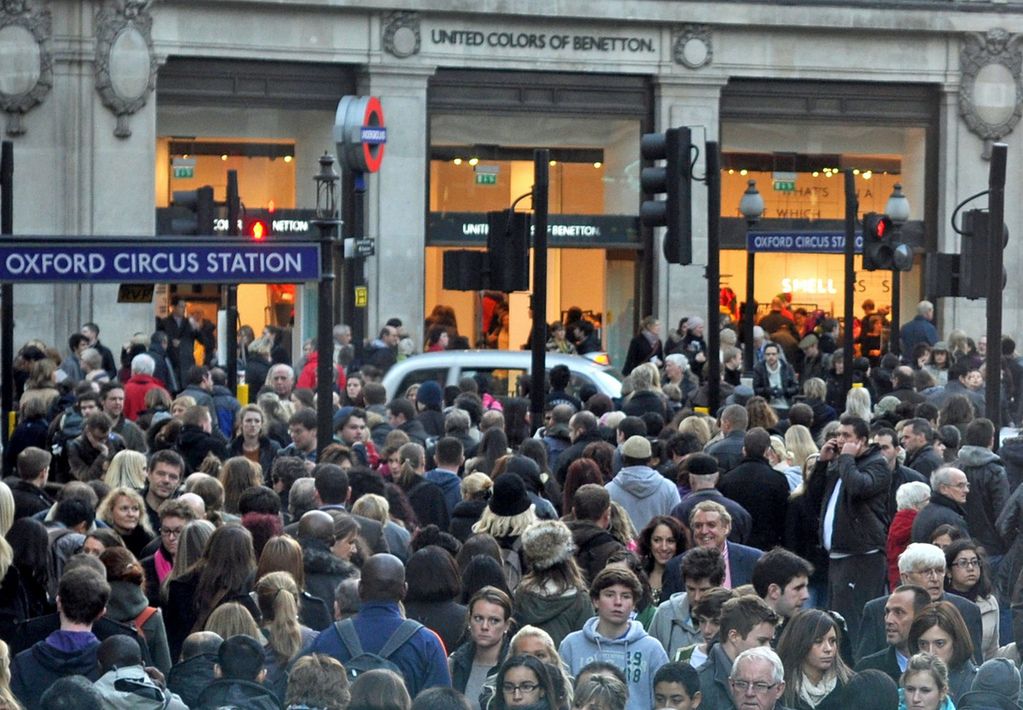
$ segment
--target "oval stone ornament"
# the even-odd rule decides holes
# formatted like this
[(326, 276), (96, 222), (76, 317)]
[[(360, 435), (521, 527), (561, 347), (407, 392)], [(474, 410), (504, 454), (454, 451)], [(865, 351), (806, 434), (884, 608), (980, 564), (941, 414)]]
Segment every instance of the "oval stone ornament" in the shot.
[(31, 32), (24, 27), (17, 25), (8, 25), (0, 29), (0, 93), (11, 97), (26, 94), (34, 88), (41, 75), (41, 53), (39, 45)]
[(150, 55), (147, 41), (140, 31), (133, 26), (126, 26), (117, 36), (111, 46), (109, 56), (109, 70), (111, 86), (116, 94), (121, 98), (130, 101), (144, 96), (148, 87), (150, 75)]
[(999, 125), (1011, 119), (1018, 99), (1015, 79), (1009, 68), (999, 63), (991, 63), (982, 67), (977, 73), (973, 89), (973, 100), (979, 117), (986, 123), (993, 125)]

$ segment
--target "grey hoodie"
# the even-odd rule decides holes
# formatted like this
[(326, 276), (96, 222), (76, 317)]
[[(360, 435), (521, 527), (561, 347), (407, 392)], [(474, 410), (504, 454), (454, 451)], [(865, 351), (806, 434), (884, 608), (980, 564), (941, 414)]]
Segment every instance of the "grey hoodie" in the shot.
[(972, 536), (985, 547), (988, 554), (996, 556), (1006, 554), (1008, 547), (997, 529), (996, 521), (1006, 506), (1010, 495), (1008, 479), (1002, 460), (995, 454), (985, 447), (970, 445), (964, 445), (959, 450), (957, 464), (965, 473), (970, 484), (970, 490), (963, 508), (967, 526)]
[(660, 642), (670, 658), (674, 658), (677, 651), (682, 647), (703, 643), (703, 637), (698, 627), (694, 625), (691, 616), (691, 611), (686, 592), (679, 592), (672, 595), (658, 606), (648, 630), (649, 634)]
[(142, 665), (111, 669), (94, 683), (94, 687), (101, 696), (105, 710), (188, 710), (186, 705), (179, 696), (167, 690), (162, 689), (146, 674)]
[(560, 645), (559, 654), (572, 676), (576, 676), (586, 664), (597, 660), (611, 663), (623, 671), (627, 679), (629, 694), (626, 710), (650, 710), (653, 706), (653, 677), (657, 670), (669, 660), (660, 643), (645, 632), (641, 623), (637, 621), (630, 621), (628, 631), (621, 638), (613, 639), (602, 636), (597, 632), (599, 618), (595, 617), (586, 622), (582, 630), (568, 635)]
[(637, 530), (642, 530), (653, 517), (661, 515), (669, 515), (672, 509), (681, 502), (676, 485), (647, 465), (625, 467), (605, 486), (612, 500), (625, 508)]

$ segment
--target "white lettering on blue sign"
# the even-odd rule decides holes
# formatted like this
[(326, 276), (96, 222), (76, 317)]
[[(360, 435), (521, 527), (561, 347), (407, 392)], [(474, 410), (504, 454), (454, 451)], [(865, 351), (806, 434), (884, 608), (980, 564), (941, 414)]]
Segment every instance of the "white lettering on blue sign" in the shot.
[(360, 138), (362, 143), (371, 144), (385, 144), (387, 141), (387, 129), (384, 127), (379, 127), (363, 126), (360, 131)]

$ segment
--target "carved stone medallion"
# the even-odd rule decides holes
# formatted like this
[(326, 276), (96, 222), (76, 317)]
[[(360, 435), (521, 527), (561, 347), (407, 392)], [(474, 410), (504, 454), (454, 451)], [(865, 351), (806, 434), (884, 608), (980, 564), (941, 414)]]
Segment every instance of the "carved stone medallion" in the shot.
[(25, 134), (23, 115), (43, 101), (53, 84), (52, 58), (48, 46), (51, 35), (51, 16), (48, 9), (33, 9), (27, 0), (3, 0), (0, 4), (0, 109), (7, 113), (6, 132), (10, 137)]
[(673, 50), (673, 58), (675, 62), (691, 69), (699, 69), (710, 64), (712, 60), (713, 52), (712, 38), (708, 25), (691, 24), (682, 26), (679, 30), (674, 33)]
[(419, 53), (421, 45), (419, 13), (411, 12), (393, 12), (387, 16), (384, 26), (382, 42), (384, 50), (398, 58), (405, 58)]
[(95, 69), (96, 88), (104, 105), (116, 115), (118, 121), (113, 134), (125, 139), (131, 135), (128, 117), (142, 108), (155, 88), (158, 65), (152, 42), (152, 17), (148, 9), (153, 0), (106, 0), (96, 19), (97, 35)]
[(962, 78), (959, 95), (960, 113), (970, 130), (985, 140), (985, 157), (991, 144), (1012, 132), (1023, 114), (1023, 52), (1020, 45), (1021, 35), (1012, 35), (999, 27), (984, 34), (972, 33), (966, 35), (960, 57)]

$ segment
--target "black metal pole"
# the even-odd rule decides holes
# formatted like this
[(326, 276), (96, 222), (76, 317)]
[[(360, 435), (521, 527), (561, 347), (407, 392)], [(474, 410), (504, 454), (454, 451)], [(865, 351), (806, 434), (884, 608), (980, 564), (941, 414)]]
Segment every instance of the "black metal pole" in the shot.
[(531, 379), (530, 395), (531, 431), (535, 433), (542, 423), (545, 406), (546, 340), (547, 276), (547, 244), (550, 150), (537, 148), (534, 152), (533, 217), (533, 291), (532, 298)]
[(706, 326), (707, 336), (707, 344), (708, 402), (711, 415), (715, 415), (720, 403), (720, 273), (720, 234), (719, 230), (720, 218), (720, 161), (719, 144), (715, 141), (707, 141), (706, 146), (705, 170), (708, 192), (708, 219), (707, 223), (708, 235), (708, 250), (706, 276), (707, 282), (708, 313)]
[[(227, 385), (233, 394), (237, 397), (238, 375), (238, 344), (237, 337), (238, 325), (237, 302), (237, 284), (227, 284), (226, 315), (226, 363)], [(239, 215), (239, 202), (238, 179), (236, 170), (228, 170), (227, 177), (226, 202), (227, 206), (227, 235), (236, 237), (239, 233), (238, 223)]]
[(858, 202), (855, 190), (855, 177), (851, 170), (844, 171), (845, 213), (844, 276), (844, 327), (845, 333), (843, 351), (843, 396), (852, 388), (853, 372), (852, 373), (854, 337), (853, 331), (854, 309), (854, 294), (855, 272), (854, 265), (856, 224), (858, 220)]
[(745, 312), (743, 319), (744, 370), (747, 374), (752, 372), (755, 362), (753, 332), (756, 308), (754, 297), (755, 273), (755, 261), (756, 253), (747, 247), (746, 294)]
[(1003, 250), (1003, 230), (1005, 206), (1005, 196), (1004, 192), (1006, 175), (1007, 145), (1003, 143), (995, 143), (992, 148), (989, 172), (989, 209), (988, 236), (992, 261), (988, 286), (987, 315), (986, 396), (986, 416), (995, 423), (996, 431), (1001, 424), (1000, 396), (1001, 362), (1001, 345), (1003, 284), (1002, 277), (1004, 265)]
[[(2, 418), (0, 425), (0, 437), (5, 445), (9, 442), (8, 425), (13, 406), (14, 385), (13, 368), (14, 351), (13, 342), (14, 319), (13, 314), (13, 284), (5, 283), (0, 286), (0, 372), (0, 411)], [(0, 147), (0, 235), (13, 235), (13, 141), (3, 141)]]
[(896, 355), (900, 355), (900, 349), (899, 334), (901, 314), (901, 271), (897, 270), (893, 270), (891, 275), (892, 281), (892, 299), (891, 318), (889, 334), (889, 351)]
[[(367, 335), (366, 314), (366, 307), (358, 303), (356, 292), (366, 286), (364, 259), (353, 252), (351, 259), (351, 281), (352, 287), (349, 294), (351, 305), (351, 315), (352, 341), (354, 348), (355, 361), (362, 362), (364, 343)], [(365, 213), (366, 177), (364, 173), (356, 172), (354, 176), (353, 209), (353, 239), (358, 240), (365, 236)]]
[(332, 385), (334, 380), (333, 363), (333, 314), (332, 301), (334, 274), (333, 270), (332, 247), (334, 224), (329, 222), (318, 225), (320, 232), (321, 271), (318, 286), (318, 298), (317, 351), (318, 355), (316, 396), (317, 404), (317, 453), (318, 457), (329, 444), (333, 443), (333, 398)]

